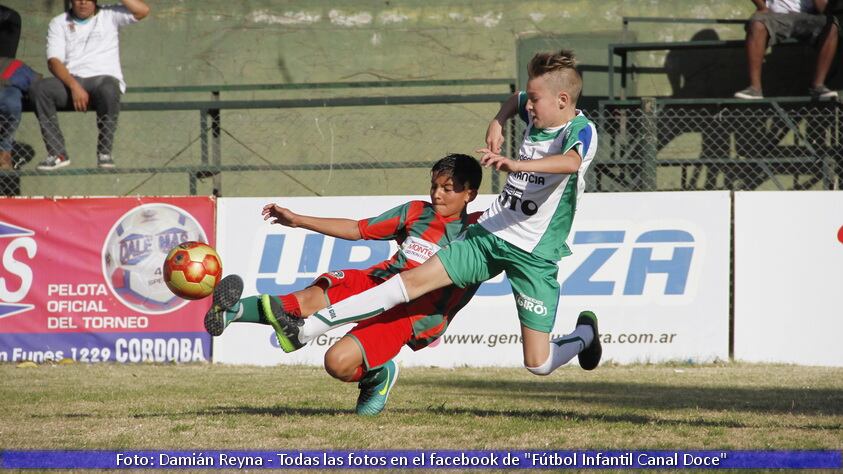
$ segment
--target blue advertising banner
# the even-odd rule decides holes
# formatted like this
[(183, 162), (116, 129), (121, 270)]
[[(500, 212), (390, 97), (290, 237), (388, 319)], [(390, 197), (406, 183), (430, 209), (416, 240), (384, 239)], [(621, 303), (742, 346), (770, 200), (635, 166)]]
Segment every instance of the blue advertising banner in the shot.
[(741, 468), (764, 469), (840, 469), (843, 465), (843, 457), (840, 451), (600, 451), (454, 450), (409, 450), (395, 451), (373, 450), (300, 451), (296, 450), (260, 451), (39, 451), (0, 451), (0, 469), (151, 469), (206, 468), (330, 469), (369, 468), (392, 469), (481, 468), (556, 469), (565, 468), (588, 469), (663, 468), (680, 469), (685, 468), (732, 469)]

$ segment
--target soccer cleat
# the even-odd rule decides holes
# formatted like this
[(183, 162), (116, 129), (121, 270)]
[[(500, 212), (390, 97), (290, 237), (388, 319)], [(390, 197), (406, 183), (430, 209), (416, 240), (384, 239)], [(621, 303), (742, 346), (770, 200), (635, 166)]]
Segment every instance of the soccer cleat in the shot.
[(115, 163), (111, 154), (98, 154), (97, 159), (97, 166), (100, 168), (109, 169), (115, 167)]
[(590, 311), (582, 311), (577, 320), (576, 325), (586, 325), (591, 327), (593, 331), (593, 338), (590, 345), (578, 353), (578, 360), (581, 367), (585, 370), (593, 370), (598, 366), (602, 356), (602, 346), (600, 340), (598, 329), (598, 324), (596, 315)]
[(244, 284), (242, 278), (235, 274), (224, 277), (214, 289), (213, 296), (213, 304), (206, 314), (204, 320), (204, 325), (207, 332), (213, 336), (220, 336), (223, 332), (227, 325), (238, 318), (242, 312), (242, 306), (239, 301), (244, 288)]
[(289, 353), (299, 349), (305, 345), (300, 342), (298, 337), (300, 328), (304, 323), (303, 319), (292, 316), (284, 310), (279, 298), (265, 294), (260, 296), (260, 309), (265, 320), (274, 328), (277, 340), (280, 346), (285, 353)]
[(49, 171), (61, 168), (70, 165), (70, 159), (63, 155), (50, 155), (45, 158), (37, 167), (38, 170)]
[(398, 366), (391, 360), (380, 368), (373, 371), (369, 371), (360, 381), (358, 385), (360, 392), (357, 402), (356, 409), (357, 414), (363, 416), (375, 416), (382, 412), (387, 402), (389, 395), (397, 380), (399, 372)]
[(753, 88), (750, 86), (735, 93), (734, 96), (735, 98), (747, 100), (753, 100), (764, 99), (762, 91)]

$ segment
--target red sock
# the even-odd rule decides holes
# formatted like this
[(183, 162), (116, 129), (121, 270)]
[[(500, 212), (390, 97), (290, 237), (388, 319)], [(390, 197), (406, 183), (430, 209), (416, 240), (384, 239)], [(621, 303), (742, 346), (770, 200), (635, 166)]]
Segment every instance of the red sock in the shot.
[(357, 382), (361, 379), (365, 372), (363, 366), (361, 365), (356, 368), (354, 373), (349, 381), (350, 382)]
[(299, 318), (303, 317), (302, 316), (300, 307), (297, 298), (292, 294), (278, 296), (285, 311), (292, 316)]

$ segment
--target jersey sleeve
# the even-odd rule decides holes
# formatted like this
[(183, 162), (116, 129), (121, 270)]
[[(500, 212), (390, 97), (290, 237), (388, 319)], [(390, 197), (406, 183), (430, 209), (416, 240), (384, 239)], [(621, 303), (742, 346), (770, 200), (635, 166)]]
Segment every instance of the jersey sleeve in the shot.
[(375, 217), (365, 219), (358, 221), (358, 227), (362, 238), (366, 240), (393, 240), (403, 235), (410, 214), (415, 201), (406, 203), (391, 209)]
[(525, 123), (529, 123), (529, 116), (526, 108), (527, 102), (527, 95), (525, 91), (520, 91), (518, 95), (518, 99), (517, 110), (518, 115)]
[(49, 22), (46, 42), (46, 51), (47, 59), (55, 58), (64, 63), (66, 58), (66, 49), (64, 29), (62, 23), (62, 18), (60, 17)]
[(584, 160), (586, 156), (593, 155), (591, 152), (595, 142), (593, 139), (594, 131), (593, 124), (583, 116), (577, 116), (571, 125), (571, 129), (565, 136), (565, 140), (561, 149), (562, 154), (567, 153), (570, 149), (575, 149), (582, 159)]
[(131, 24), (139, 22), (130, 11), (124, 5), (110, 5), (102, 7), (101, 13), (107, 13), (109, 16), (113, 24), (119, 28)]

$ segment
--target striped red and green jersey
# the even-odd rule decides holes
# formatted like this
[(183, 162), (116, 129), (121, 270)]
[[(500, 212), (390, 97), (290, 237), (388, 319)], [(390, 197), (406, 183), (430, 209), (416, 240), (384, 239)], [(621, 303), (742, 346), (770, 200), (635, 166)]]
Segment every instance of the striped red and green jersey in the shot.
[[(482, 213), (478, 212), (469, 214), (465, 211), (458, 217), (447, 219), (436, 213), (432, 205), (424, 201), (411, 201), (387, 211), (376, 217), (360, 220), (358, 225), (362, 239), (370, 240), (395, 240), (400, 248), (391, 258), (364, 270), (372, 277), (385, 280), (400, 272), (419, 266), (432, 256), (441, 248), (449, 244), (471, 224), (475, 223)], [(465, 306), (476, 291), (479, 285), (466, 288), (459, 288), (453, 285), (427, 294), (404, 306), (407, 314), (413, 321), (413, 327), (416, 338), (410, 345), (415, 351), (424, 347), (445, 332), (449, 321), (454, 317), (458, 310)]]

